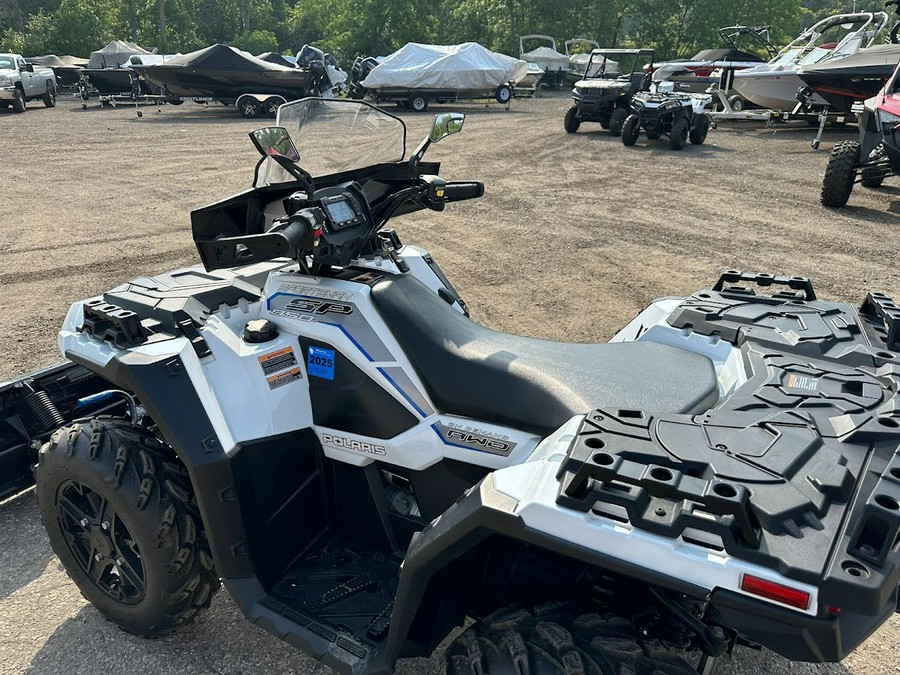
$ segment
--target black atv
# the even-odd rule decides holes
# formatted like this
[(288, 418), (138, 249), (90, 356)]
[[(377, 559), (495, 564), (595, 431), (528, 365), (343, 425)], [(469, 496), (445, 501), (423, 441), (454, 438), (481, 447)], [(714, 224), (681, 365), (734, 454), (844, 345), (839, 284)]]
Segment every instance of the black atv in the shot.
[(637, 92), (631, 100), (631, 113), (625, 120), (621, 134), (623, 145), (633, 146), (637, 141), (642, 128), (650, 140), (659, 139), (663, 134), (668, 136), (671, 150), (683, 150), (688, 140), (694, 145), (701, 145), (705, 140), (711, 125), (710, 117), (704, 112), (704, 108), (711, 102), (711, 96), (706, 94), (694, 95), (669, 92)]
[(583, 122), (598, 122), (603, 129), (608, 129), (613, 136), (620, 136), (626, 119), (631, 112), (631, 99), (637, 91), (649, 91), (651, 76), (643, 71), (644, 65), (652, 65), (655, 52), (651, 49), (598, 49), (592, 51), (583, 79), (575, 83), (573, 94), (574, 103), (565, 113), (564, 126), (567, 133), (575, 133)]

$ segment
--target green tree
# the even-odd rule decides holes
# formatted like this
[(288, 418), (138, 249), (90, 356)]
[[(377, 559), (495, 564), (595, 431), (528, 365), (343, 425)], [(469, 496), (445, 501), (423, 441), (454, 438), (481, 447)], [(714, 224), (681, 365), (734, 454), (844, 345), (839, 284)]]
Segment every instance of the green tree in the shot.
[(263, 30), (253, 30), (240, 35), (230, 42), (231, 45), (255, 55), (269, 51), (278, 51), (279, 47), (277, 38), (271, 31)]

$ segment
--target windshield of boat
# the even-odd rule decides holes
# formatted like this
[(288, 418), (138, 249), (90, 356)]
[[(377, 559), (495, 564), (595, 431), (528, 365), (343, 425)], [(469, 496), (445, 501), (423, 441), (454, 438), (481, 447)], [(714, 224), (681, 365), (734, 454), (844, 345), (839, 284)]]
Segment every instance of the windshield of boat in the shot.
[(809, 65), (817, 63), (827, 58), (831, 55), (834, 50), (820, 47), (816, 47), (803, 58), (799, 61), (799, 65)]
[(770, 62), (770, 65), (781, 65), (793, 62), (800, 53), (801, 49), (797, 48), (786, 51)]
[[(286, 128), (300, 155), (298, 165), (314, 177), (350, 171), (377, 164), (403, 161), (406, 153), (406, 127), (402, 120), (364, 102), (345, 99), (322, 99), (308, 98), (282, 105), (278, 111), (276, 125)], [(261, 169), (257, 185), (293, 181), (293, 177), (274, 161), (267, 159)]]

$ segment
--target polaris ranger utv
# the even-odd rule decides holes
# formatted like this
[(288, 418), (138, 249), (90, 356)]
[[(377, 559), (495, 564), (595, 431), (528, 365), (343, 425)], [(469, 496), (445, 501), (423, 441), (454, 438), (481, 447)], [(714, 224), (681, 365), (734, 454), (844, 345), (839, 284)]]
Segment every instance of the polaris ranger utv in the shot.
[(620, 136), (625, 120), (631, 112), (631, 98), (637, 91), (649, 91), (652, 67), (645, 73), (644, 66), (652, 66), (654, 59), (654, 51), (650, 49), (595, 49), (591, 53), (583, 79), (575, 83), (573, 91), (574, 105), (568, 108), (564, 117), (564, 128), (569, 133), (576, 133), (582, 122), (598, 122), (603, 129), (608, 129), (613, 136)]
[(192, 212), (192, 231), (202, 265), (135, 280), (71, 307), (58, 338), (68, 363), (1, 389), (3, 443), (26, 459), (37, 444), (36, 497), (53, 548), (81, 592), (109, 619), (132, 634), (154, 636), (182, 629), (206, 608), (222, 581), (249, 619), (345, 675), (389, 673), (399, 658), (426, 655), (468, 618), (475, 621), (446, 650), (446, 670), (453, 675), (485, 673), (710, 673), (717, 657), (739, 643), (764, 645), (793, 660), (840, 661), (896, 610), (900, 522), (900, 314), (888, 296), (872, 292), (860, 306), (818, 300), (808, 279), (727, 271), (709, 291), (654, 301), (607, 344), (565, 344), (500, 333), (470, 321), (466, 304), (429, 253), (384, 227), (401, 215), (483, 195), (481, 183), (445, 181), (423, 156), (428, 145), (462, 129), (463, 115), (438, 114), (430, 135), (407, 160), (403, 121), (360, 101), (307, 99), (280, 107), (277, 125), (251, 134), (262, 155), (252, 189)]

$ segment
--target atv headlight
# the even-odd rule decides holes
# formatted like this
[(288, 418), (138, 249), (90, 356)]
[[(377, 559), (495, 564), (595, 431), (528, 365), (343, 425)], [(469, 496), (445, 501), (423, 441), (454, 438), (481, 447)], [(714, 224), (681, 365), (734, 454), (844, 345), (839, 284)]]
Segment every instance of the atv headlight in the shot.
[(900, 124), (900, 116), (894, 114), (884, 110), (880, 109), (878, 111), (878, 118), (880, 123), (883, 128), (892, 128)]

